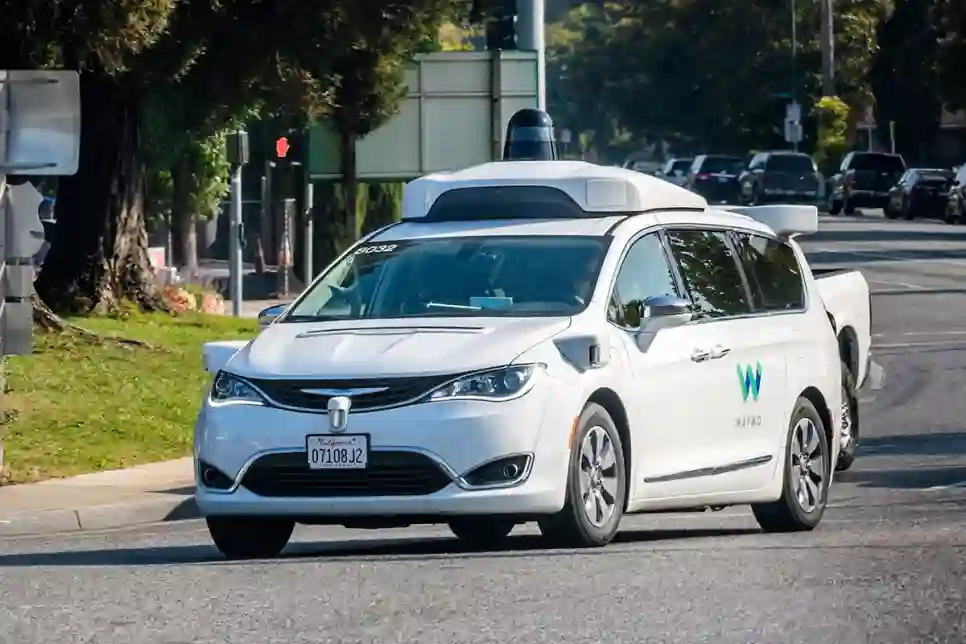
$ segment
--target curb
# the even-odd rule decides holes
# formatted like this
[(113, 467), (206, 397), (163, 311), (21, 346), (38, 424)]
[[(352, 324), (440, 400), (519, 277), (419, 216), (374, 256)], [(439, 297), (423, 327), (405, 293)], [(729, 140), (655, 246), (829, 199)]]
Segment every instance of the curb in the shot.
[(181, 495), (158, 495), (162, 497), (108, 505), (92, 506), (77, 509), (45, 511), (33, 514), (17, 515), (0, 520), (0, 537), (11, 536), (24, 536), (71, 532), (89, 531), (122, 528), (154, 523), (186, 520), (200, 518), (200, 513), (193, 496)]

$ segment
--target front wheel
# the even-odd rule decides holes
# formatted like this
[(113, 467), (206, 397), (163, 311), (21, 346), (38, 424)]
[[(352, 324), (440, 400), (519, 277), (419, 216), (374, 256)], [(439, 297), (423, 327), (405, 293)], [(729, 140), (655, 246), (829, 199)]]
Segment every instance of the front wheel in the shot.
[(272, 558), (280, 554), (288, 542), (295, 527), (295, 521), (275, 518), (247, 517), (233, 517), (213, 516), (206, 519), (209, 532), (216, 546), (227, 558), (234, 559)]
[(563, 546), (580, 547), (598, 547), (608, 544), (616, 535), (624, 509), (626, 494), (625, 460), (620, 435), (609, 413), (600, 405), (588, 403), (578, 420), (572, 446), (566, 489), (566, 502), (561, 511), (538, 522), (542, 534), (549, 540)]
[(842, 411), (840, 449), (835, 471), (846, 471), (853, 465), (859, 441), (859, 422), (858, 397), (855, 384), (855, 378), (848, 366), (843, 362), (841, 367), (842, 371)]
[(820, 522), (825, 510), (830, 479), (830, 451), (824, 424), (814, 405), (806, 398), (798, 398), (789, 427), (786, 448), (782, 494), (776, 502), (752, 505), (753, 513), (761, 528), (767, 532), (792, 532), (813, 530)]

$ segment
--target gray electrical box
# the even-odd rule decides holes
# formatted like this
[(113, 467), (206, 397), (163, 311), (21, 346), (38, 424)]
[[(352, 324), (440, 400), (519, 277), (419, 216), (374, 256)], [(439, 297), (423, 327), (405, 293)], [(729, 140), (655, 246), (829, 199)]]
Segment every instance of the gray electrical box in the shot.
[(249, 144), (248, 133), (244, 131), (231, 132), (227, 137), (227, 156), (229, 163), (233, 166), (246, 165), (249, 161)]

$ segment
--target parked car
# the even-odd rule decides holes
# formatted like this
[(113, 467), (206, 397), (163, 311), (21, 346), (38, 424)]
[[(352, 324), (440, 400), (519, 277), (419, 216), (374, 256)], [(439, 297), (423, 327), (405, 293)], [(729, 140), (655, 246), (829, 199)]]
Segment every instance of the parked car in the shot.
[(966, 164), (964, 164), (956, 170), (949, 192), (944, 218), (947, 223), (953, 223), (962, 224), (966, 223)]
[(690, 168), (693, 162), (693, 158), (671, 158), (660, 168), (655, 173), (656, 176), (679, 186), (683, 186), (687, 180)]
[(889, 193), (889, 198), (884, 208), (884, 215), (892, 220), (899, 217), (909, 220), (919, 217), (935, 217), (944, 216), (946, 212), (949, 192), (955, 173), (951, 170), (920, 168), (912, 168), (905, 172)]
[(819, 189), (822, 179), (811, 157), (803, 153), (784, 151), (758, 153), (752, 158), (747, 168), (738, 178), (742, 203), (749, 205), (756, 205), (779, 201), (783, 203), (814, 203), (818, 200)]
[(843, 211), (846, 215), (852, 215), (857, 208), (884, 208), (889, 200), (890, 190), (906, 170), (906, 165), (901, 155), (876, 152), (851, 152), (843, 159), (838, 172), (829, 180), (828, 201), (829, 214), (836, 215)]
[(731, 203), (737, 203), (740, 193), (738, 182), (738, 177), (744, 168), (745, 162), (743, 158), (727, 155), (704, 154), (696, 156), (683, 187), (702, 196), (712, 204)]

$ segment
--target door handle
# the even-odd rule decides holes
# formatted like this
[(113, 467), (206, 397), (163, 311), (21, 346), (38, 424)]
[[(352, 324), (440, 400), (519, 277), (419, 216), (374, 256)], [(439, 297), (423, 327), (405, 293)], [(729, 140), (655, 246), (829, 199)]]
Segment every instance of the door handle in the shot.
[(694, 349), (691, 354), (691, 360), (695, 362), (700, 362), (705, 361), (711, 359), (712, 355), (710, 350), (704, 349)]
[(715, 345), (710, 352), (710, 359), (719, 359), (725, 356), (730, 353), (730, 348), (725, 347), (721, 345)]

